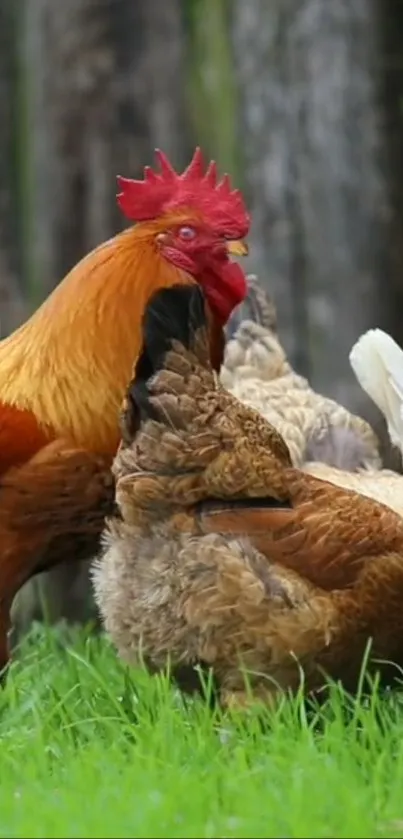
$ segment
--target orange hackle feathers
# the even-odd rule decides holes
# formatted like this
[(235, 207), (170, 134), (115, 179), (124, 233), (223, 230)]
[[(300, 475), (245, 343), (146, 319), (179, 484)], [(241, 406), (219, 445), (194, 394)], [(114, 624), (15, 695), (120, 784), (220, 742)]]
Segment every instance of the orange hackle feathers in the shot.
[[(114, 453), (119, 440), (118, 415), (123, 393), (130, 377), (133, 361), (139, 351), (142, 313), (149, 297), (155, 289), (179, 282), (191, 282), (190, 278), (161, 258), (153, 243), (157, 227), (151, 223), (128, 230), (100, 246), (74, 267), (64, 280), (26, 323), (0, 344), (0, 421), (9, 407), (32, 414), (46, 438), (65, 437), (93, 451)], [(7, 433), (0, 436), (5, 448), (15, 440), (15, 446), (25, 448), (24, 435), (20, 435), (18, 425), (9, 425)]]
[(129, 219), (139, 222), (151, 219), (176, 209), (191, 207), (198, 209), (219, 234), (228, 239), (242, 239), (248, 232), (250, 221), (240, 191), (232, 188), (228, 174), (224, 176), (221, 181), (217, 182), (217, 167), (215, 161), (211, 161), (206, 170), (201, 149), (197, 147), (191, 162), (182, 174), (177, 173), (164, 153), (157, 148), (156, 155), (162, 172), (156, 173), (147, 165), (144, 170), (144, 180), (134, 180), (118, 176), (118, 184), (121, 190), (117, 197), (119, 207)]

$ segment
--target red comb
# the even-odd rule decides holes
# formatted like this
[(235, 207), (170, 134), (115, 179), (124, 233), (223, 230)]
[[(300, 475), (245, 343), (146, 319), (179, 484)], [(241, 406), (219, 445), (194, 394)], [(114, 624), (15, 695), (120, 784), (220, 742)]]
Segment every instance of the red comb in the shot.
[(117, 199), (118, 205), (126, 217), (136, 222), (151, 220), (168, 211), (183, 208), (194, 209), (201, 212), (218, 234), (230, 239), (241, 239), (248, 233), (250, 221), (240, 191), (232, 188), (227, 174), (217, 183), (217, 164), (212, 160), (205, 171), (202, 151), (198, 146), (190, 163), (181, 175), (176, 172), (163, 152), (157, 148), (155, 152), (160, 168), (159, 174), (146, 165), (144, 172), (144, 180), (133, 180), (118, 176), (117, 180), (120, 190)]

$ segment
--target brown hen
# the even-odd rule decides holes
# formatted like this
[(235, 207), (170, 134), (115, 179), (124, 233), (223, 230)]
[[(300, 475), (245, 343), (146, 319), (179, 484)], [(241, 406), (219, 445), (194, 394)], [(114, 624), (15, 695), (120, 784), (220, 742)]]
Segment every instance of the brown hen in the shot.
[[(114, 463), (119, 514), (109, 519), (104, 538), (104, 549), (93, 570), (95, 594), (106, 627), (122, 657), (133, 664), (143, 659), (151, 669), (162, 668), (169, 657), (173, 674), (179, 678), (197, 664), (213, 667), (223, 704), (247, 702), (245, 675), (256, 696), (268, 701), (288, 689), (297, 690), (303, 672), (306, 691), (322, 687), (326, 673), (355, 689), (368, 640), (372, 638), (372, 658), (403, 663), (403, 521), (384, 505), (310, 476), (294, 468), (285, 442), (267, 421), (224, 390), (210, 364), (203, 293), (197, 286), (160, 290), (148, 307), (144, 323), (144, 344), (127, 397), (122, 418), (123, 442)], [(397, 672), (381, 663), (384, 676)]]

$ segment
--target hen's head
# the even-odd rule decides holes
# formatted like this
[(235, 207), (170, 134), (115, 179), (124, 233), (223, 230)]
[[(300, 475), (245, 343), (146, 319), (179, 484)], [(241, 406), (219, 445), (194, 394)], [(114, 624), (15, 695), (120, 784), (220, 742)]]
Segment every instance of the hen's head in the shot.
[(249, 498), (282, 498), (284, 468), (291, 465), (288, 449), (280, 436), (259, 414), (240, 403), (221, 386), (209, 360), (208, 324), (203, 293), (199, 285), (175, 286), (157, 291), (146, 308), (143, 325), (143, 348), (136, 365), (134, 378), (128, 390), (122, 418), (122, 444), (113, 467), (117, 478), (117, 498), (126, 518), (146, 521), (166, 520), (178, 513), (185, 515), (190, 522), (195, 514), (195, 505), (226, 500), (233, 504)]
[(226, 322), (231, 312), (243, 299), (246, 293), (246, 277), (238, 263), (230, 261), (230, 255), (246, 255), (247, 247), (242, 240), (248, 233), (250, 221), (240, 192), (232, 188), (228, 176), (218, 182), (216, 165), (213, 160), (205, 171), (201, 149), (197, 148), (190, 164), (183, 173), (178, 174), (160, 150), (155, 151), (161, 170), (158, 174), (149, 167), (145, 167), (144, 180), (134, 180), (118, 177), (120, 191), (117, 198), (119, 207), (130, 220), (145, 225), (145, 231), (164, 258), (193, 277), (202, 286), (212, 310), (222, 323)]
[(256, 275), (251, 274), (246, 277), (247, 283), (247, 293), (243, 301), (233, 312), (226, 326), (226, 337), (227, 341), (231, 340), (245, 321), (254, 323), (260, 326), (268, 334), (277, 336), (278, 332), (277, 325), (277, 312), (275, 304), (270, 295), (261, 283)]

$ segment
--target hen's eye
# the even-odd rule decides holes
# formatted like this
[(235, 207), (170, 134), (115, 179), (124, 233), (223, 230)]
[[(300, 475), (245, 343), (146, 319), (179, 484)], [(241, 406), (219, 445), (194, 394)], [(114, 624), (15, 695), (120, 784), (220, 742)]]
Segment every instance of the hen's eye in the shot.
[(179, 235), (182, 239), (187, 240), (195, 239), (196, 233), (195, 229), (189, 226), (182, 226), (179, 230)]

